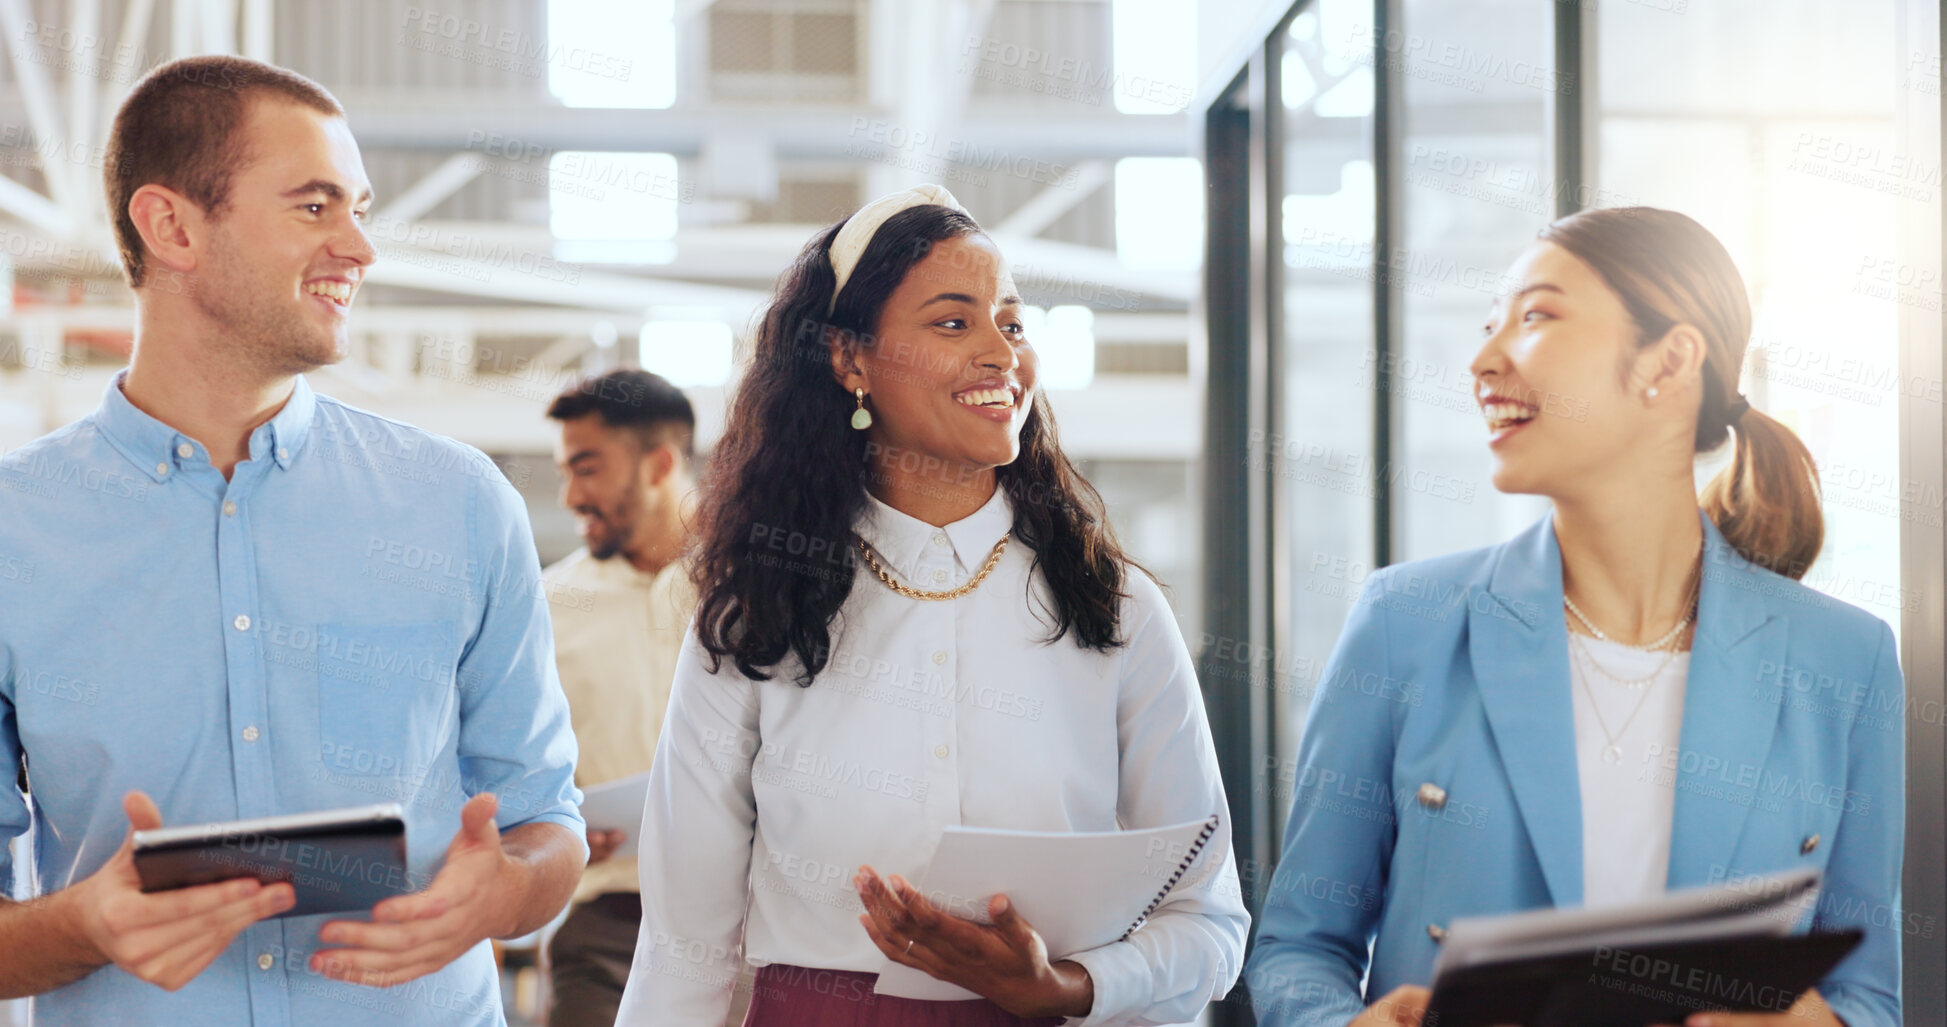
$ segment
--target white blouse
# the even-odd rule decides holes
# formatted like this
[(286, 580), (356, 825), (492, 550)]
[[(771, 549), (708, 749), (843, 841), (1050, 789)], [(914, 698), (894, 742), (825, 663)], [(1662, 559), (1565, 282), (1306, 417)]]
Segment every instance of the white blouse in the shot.
[[(795, 684), (788, 659), (769, 682), (748, 680), (728, 658), (714, 675), (692, 629), (677, 666), (672, 697), (649, 786), (639, 867), (644, 910), (639, 940), (617, 1023), (634, 1027), (717, 1027), (725, 1018), (740, 951), (747, 962), (876, 973), (884, 959), (856, 919), (863, 909), (849, 882), (861, 863), (916, 881), (947, 825), (1090, 832), (1159, 826), (1223, 813), (1223, 825), (1196, 871), (1131, 939), (1073, 955), (1094, 981), (1094, 1009), (1070, 1024), (1169, 1024), (1188, 1021), (1230, 989), (1240, 971), (1249, 919), (1237, 884), (1225, 798), (1197, 679), (1172, 614), (1156, 584), (1132, 568), (1120, 622), (1127, 646), (1103, 653), (1078, 647), (1072, 633), (1051, 646), (1037, 610), (1053, 609), (1043, 580), (1030, 574), (1033, 552), (1013, 538), (992, 575), (967, 597), (924, 602), (896, 595), (861, 564), (834, 628), (831, 661), (809, 688)], [(953, 589), (971, 578), (1012, 523), (1011, 506), (999, 489), (984, 507), (962, 520), (938, 529), (873, 500), (857, 529), (896, 579), (925, 591)], [(774, 555), (810, 573), (850, 573), (842, 553), (828, 558), (780, 531)]]
[[(1675, 772), (1664, 769), (1664, 757), (1678, 751), (1690, 653), (1655, 653), (1580, 635), (1569, 638), (1571, 677), (1583, 829), (1583, 894), (1586, 907), (1612, 906), (1644, 901), (1662, 895), (1666, 889), (1675, 802)], [(1602, 754), (1613, 736), (1616, 752), (1608, 759)], [(1635, 688), (1618, 682), (1615, 678), (1643, 682)]]

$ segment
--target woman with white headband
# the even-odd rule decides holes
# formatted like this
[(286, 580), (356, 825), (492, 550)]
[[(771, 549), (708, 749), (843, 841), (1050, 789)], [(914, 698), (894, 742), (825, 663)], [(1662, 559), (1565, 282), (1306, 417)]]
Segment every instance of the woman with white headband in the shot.
[[(701, 604), (678, 668), (646, 806), (640, 869), (645, 915), (618, 1024), (713, 1027), (724, 1021), (740, 959), (758, 967), (747, 1026), (1179, 1024), (1228, 991), (1239, 971), (1247, 926), (1225, 822), (1189, 875), (1129, 939), (1057, 959), (1002, 896), (989, 903), (992, 926), (946, 916), (911, 888), (948, 825), (1082, 833), (1161, 826), (1228, 812), (1198, 684), (1174, 618), (1157, 585), (1121, 552), (1098, 496), (1060, 450), (1016, 288), (995, 245), (945, 189), (927, 186), (879, 199), (813, 239), (780, 281), (706, 481), (695, 570)], [(873, 994), (874, 973), (890, 958), (985, 998), (932, 1003)]]

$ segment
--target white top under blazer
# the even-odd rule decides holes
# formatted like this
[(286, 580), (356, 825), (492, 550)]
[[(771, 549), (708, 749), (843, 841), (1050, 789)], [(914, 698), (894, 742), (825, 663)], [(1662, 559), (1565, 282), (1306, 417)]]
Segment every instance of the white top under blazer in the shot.
[[(1073, 955), (1094, 981), (1094, 1010), (1070, 1024), (1170, 1024), (1193, 1020), (1207, 1003), (1224, 997), (1240, 972), (1249, 921), (1237, 882), (1226, 803), (1198, 681), (1174, 617), (1156, 583), (1131, 568), (1119, 628), (1128, 645), (1106, 653), (1082, 649), (1071, 635), (1046, 645), (1048, 594), (1027, 546), (1013, 539), (990, 577), (972, 594), (950, 601), (915, 601), (892, 592), (861, 563), (833, 631), (832, 659), (810, 687), (798, 687), (788, 658), (770, 682), (747, 679), (729, 659), (713, 674), (692, 629), (676, 668), (672, 697), (649, 787), (639, 864), (643, 904), (641, 933), (617, 1023), (629, 1027), (717, 1027), (727, 1014), (739, 953), (748, 961), (876, 973), (883, 958), (856, 919), (863, 909), (849, 882), (861, 864), (916, 880), (948, 825), (1091, 832), (1152, 827), (1220, 814), (1224, 821), (1197, 867), (1131, 939)], [(920, 590), (949, 590), (969, 580), (1013, 521), (1004, 491), (965, 519), (938, 529), (872, 500), (857, 529), (897, 579)], [(802, 537), (780, 532), (776, 546), (758, 537), (759, 549), (808, 573), (854, 573), (845, 554), (814, 553)]]
[[(1583, 902), (1586, 907), (1613, 906), (1649, 901), (1665, 893), (1676, 799), (1676, 773), (1663, 767), (1663, 757), (1679, 750), (1690, 653), (1649, 652), (1609, 641), (1578, 635), (1569, 638), (1572, 698), (1583, 833)], [(1613, 744), (1616, 751), (1606, 758), (1603, 751)], [(1633, 687), (1617, 681), (1639, 682)]]

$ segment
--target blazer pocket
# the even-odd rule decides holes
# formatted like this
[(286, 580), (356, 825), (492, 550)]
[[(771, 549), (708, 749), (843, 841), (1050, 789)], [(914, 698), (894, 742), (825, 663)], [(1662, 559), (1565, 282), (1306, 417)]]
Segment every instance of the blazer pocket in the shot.
[(332, 773), (401, 778), (415, 783), (426, 778), (449, 733), (447, 721), (453, 699), (458, 654), (446, 624), (434, 622), (403, 624), (319, 624), (316, 662), (320, 759), (324, 769)]

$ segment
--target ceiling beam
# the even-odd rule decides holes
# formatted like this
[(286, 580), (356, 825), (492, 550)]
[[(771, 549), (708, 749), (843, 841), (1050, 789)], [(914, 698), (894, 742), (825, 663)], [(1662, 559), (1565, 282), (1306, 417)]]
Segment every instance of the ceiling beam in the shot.
[[(204, 9), (201, 25), (201, 44), (203, 53), (233, 55), (237, 54), (236, 24), (237, 20), (236, 0), (202, 0)], [(194, 2), (192, 0), (172, 0), (176, 3)]]
[[(700, 283), (720, 280), (750, 284), (749, 288), (725, 290), (767, 302), (778, 274), (792, 263), (807, 241), (825, 225), (779, 223), (681, 227), (673, 241), (675, 258), (667, 265), (591, 271), (603, 265), (564, 264), (565, 272), (548, 266), (554, 241), (545, 227), (498, 222), (422, 221), (393, 231), (386, 222), (375, 222), (381, 255), (370, 278), (377, 282), (387, 265), (399, 260), (448, 270), (427, 279), (449, 283), (445, 291), (496, 297), (498, 287), (479, 280), (488, 270), (499, 269), (498, 281), (519, 267), (540, 268), (526, 279), (587, 273), (618, 282), (645, 282), (676, 290), (708, 290), (719, 287)], [(1113, 250), (994, 230), (993, 235), (1023, 288), (1077, 296), (1075, 302), (1115, 309), (1138, 309), (1141, 296), (1186, 303), (1196, 290), (1195, 272), (1138, 270), (1124, 266)], [(540, 301), (575, 304), (576, 288), (543, 291), (570, 298)], [(588, 306), (618, 310), (615, 303), (589, 301)], [(470, 258), (476, 263), (462, 266), (448, 254)], [(1089, 304), (1092, 294), (1107, 298), (1101, 304)], [(665, 297), (652, 302), (683, 303), (682, 299)]]
[(243, 0), (242, 23), (242, 56), (269, 63), (274, 61), (274, 0)]
[[(68, 139), (61, 127), (53, 90), (45, 65), (22, 57), (32, 52), (31, 45), (23, 44), (13, 50), (11, 64), (27, 118), (41, 147), (60, 146)], [(0, 23), (10, 40), (29, 40), (32, 36), (27, 27), (31, 18), (24, 0), (0, 0)], [(65, 210), (72, 210), (73, 195), (66, 168), (51, 167), (44, 158), (42, 164), (50, 193), (54, 202)]]
[(479, 176), (486, 158), (476, 153), (457, 153), (407, 188), (375, 214), (375, 218), (402, 221), (416, 221)]
[[(95, 117), (98, 106), (96, 73), (92, 61), (79, 59), (80, 54), (69, 66), (68, 85), (68, 131), (74, 147), (81, 147), (83, 152), (92, 152), (96, 142)], [(71, 27), (78, 38), (99, 38), (100, 0), (71, 0)], [(70, 197), (86, 196), (91, 167), (88, 162), (69, 160), (56, 163), (43, 159), (42, 166), (46, 176), (63, 175), (71, 177)], [(93, 204), (74, 204), (69, 208), (72, 221), (79, 225), (86, 219), (92, 221)], [(26, 52), (24, 45), (16, 54)]]
[(73, 222), (66, 210), (51, 200), (14, 179), (0, 174), (0, 210), (12, 215), (57, 238), (66, 238), (73, 229)]
[(1113, 165), (1106, 161), (1087, 161), (1075, 167), (1072, 181), (1052, 183), (992, 227), (995, 233), (1036, 236), (1113, 178)]
[(555, 261), (547, 251), (478, 246), (466, 256), (379, 241), (379, 258), (364, 274), (367, 282), (452, 294), (584, 308), (636, 312), (658, 305), (719, 307), (732, 325), (745, 325), (769, 298), (767, 292), (593, 270), (584, 265)]
[(959, 125), (936, 135), (917, 136), (925, 128), (904, 123), (890, 112), (833, 107), (752, 108), (704, 106), (659, 110), (568, 108), (536, 100), (483, 101), (477, 93), (406, 90), (366, 93), (340, 91), (355, 136), (363, 149), (429, 149), (472, 152), (518, 160), (537, 160), (556, 150), (663, 152), (695, 157), (729, 118), (741, 132), (772, 138), (780, 157), (872, 160), (899, 153), (934, 161), (955, 157), (1002, 164), (1017, 158), (1063, 161), (1128, 156), (1190, 156), (1190, 123), (1184, 115), (1141, 116), (1112, 113), (1093, 108), (1056, 111), (998, 103), (973, 103)]

